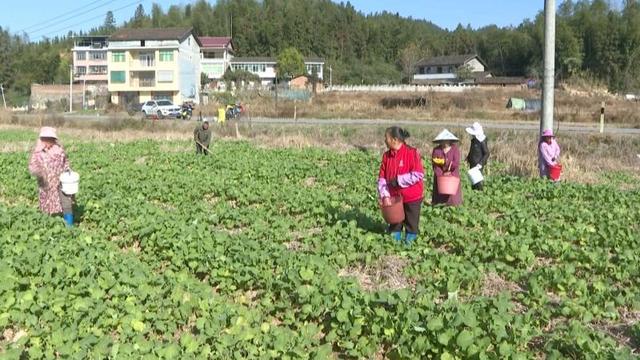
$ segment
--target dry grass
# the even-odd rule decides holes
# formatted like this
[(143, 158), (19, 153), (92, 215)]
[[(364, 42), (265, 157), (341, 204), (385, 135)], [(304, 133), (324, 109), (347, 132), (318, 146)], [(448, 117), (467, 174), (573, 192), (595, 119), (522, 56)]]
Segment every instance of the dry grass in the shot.
[(339, 276), (344, 277), (354, 277), (365, 291), (371, 291), (390, 290), (394, 291), (407, 288), (414, 288), (416, 283), (415, 279), (407, 278), (404, 274), (404, 269), (409, 261), (396, 255), (388, 255), (381, 258), (371, 266), (359, 265), (340, 270)]
[[(541, 98), (540, 90), (516, 89), (493, 89), (469, 90), (463, 93), (410, 92), (400, 93), (330, 92), (319, 93), (310, 101), (289, 101), (280, 99), (276, 108), (275, 99), (267, 92), (247, 92), (239, 94), (238, 98), (246, 105), (248, 115), (256, 117), (281, 117), (292, 118), (295, 114), (301, 118), (337, 118), (427, 120), (468, 119), (483, 119), (513, 121), (537, 121), (539, 114), (516, 111), (505, 108), (509, 97), (528, 98)], [(556, 90), (555, 117), (559, 122), (595, 123), (599, 121), (600, 105), (602, 101), (606, 101), (606, 123), (623, 124), (640, 128), (640, 114), (637, 110), (637, 104), (601, 91), (581, 91), (568, 88)], [(426, 99), (426, 107), (387, 107), (383, 106), (385, 98), (402, 99), (410, 100), (420, 98)], [(220, 105), (213, 103), (198, 109), (205, 116), (217, 116), (217, 109)]]

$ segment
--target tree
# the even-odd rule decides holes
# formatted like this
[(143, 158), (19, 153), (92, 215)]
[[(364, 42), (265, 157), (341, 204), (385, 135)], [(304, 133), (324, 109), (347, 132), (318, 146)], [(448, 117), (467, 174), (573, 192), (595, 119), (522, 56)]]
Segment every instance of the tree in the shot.
[(422, 59), (428, 57), (429, 51), (419, 46), (415, 43), (411, 43), (403, 49), (399, 55), (399, 63), (402, 69), (403, 80), (406, 82), (410, 82), (416, 70), (416, 64)]
[(103, 31), (105, 34), (109, 34), (115, 31), (115, 27), (116, 23), (113, 12), (109, 10), (106, 14), (103, 26)]
[(460, 81), (464, 82), (473, 78), (473, 74), (472, 70), (469, 66), (465, 64), (456, 69), (456, 76)]
[(143, 5), (139, 4), (135, 11), (133, 20), (131, 24), (133, 28), (140, 28), (144, 26), (144, 21), (146, 17)]
[(297, 49), (293, 48), (287, 48), (278, 55), (277, 61), (277, 75), (279, 79), (290, 79), (296, 76), (306, 74), (305, 67), (304, 59), (301, 53)]

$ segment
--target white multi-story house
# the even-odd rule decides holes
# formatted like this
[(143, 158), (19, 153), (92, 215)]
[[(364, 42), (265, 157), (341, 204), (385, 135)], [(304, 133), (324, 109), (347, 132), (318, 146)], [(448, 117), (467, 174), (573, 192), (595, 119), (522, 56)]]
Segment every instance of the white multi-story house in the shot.
[[(267, 57), (236, 57), (231, 60), (231, 70), (245, 70), (259, 76), (262, 85), (267, 86), (275, 82), (276, 74), (276, 67), (277, 61), (275, 58)], [(305, 66), (307, 74), (311, 74), (315, 71), (321, 81), (324, 74), (324, 59), (318, 58), (304, 58)]]
[(108, 50), (108, 88), (111, 95), (111, 102), (118, 104), (136, 104), (155, 99), (165, 99), (172, 100), (176, 105), (188, 101), (199, 102), (201, 65), (200, 42), (191, 28), (154, 28), (152, 29), (122, 29), (110, 36)]
[(235, 51), (234, 45), (231, 37), (199, 37), (201, 45), (201, 56), (202, 72), (206, 74), (209, 79), (215, 82), (220, 80), (229, 67)]
[(83, 36), (74, 39), (74, 46), (72, 50), (73, 56), (73, 64), (75, 81), (82, 81), (88, 84), (107, 84), (108, 80), (107, 59), (108, 36)]

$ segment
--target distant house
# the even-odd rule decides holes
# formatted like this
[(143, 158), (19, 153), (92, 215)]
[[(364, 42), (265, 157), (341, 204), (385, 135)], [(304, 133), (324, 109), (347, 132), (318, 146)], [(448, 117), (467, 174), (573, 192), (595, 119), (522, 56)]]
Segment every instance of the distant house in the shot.
[[(413, 83), (418, 84), (432, 84), (455, 83), (465, 80), (484, 78), (491, 77), (491, 73), (487, 72), (487, 67), (483, 60), (476, 54), (468, 54), (464, 55), (443, 56), (420, 60), (416, 65), (416, 72), (413, 77)], [(458, 79), (458, 71), (466, 67), (470, 73), (470, 79)]]
[(206, 74), (209, 79), (215, 81), (220, 80), (229, 67), (235, 52), (235, 46), (231, 37), (206, 37), (202, 36), (198, 38), (202, 44), (201, 49), (201, 56), (202, 72)]
[[(275, 83), (276, 74), (275, 69), (277, 62), (276, 58), (266, 57), (236, 57), (231, 60), (231, 70), (245, 70), (259, 76), (262, 85), (269, 85)], [(324, 59), (318, 58), (306, 58), (304, 61), (307, 74), (311, 74), (315, 71), (317, 74), (319, 79), (323, 80), (324, 63)]]
[(114, 33), (109, 40), (107, 60), (109, 73), (108, 86), (112, 102), (118, 104), (141, 103), (149, 100), (166, 99), (170, 100), (177, 104), (189, 101), (199, 102), (201, 64), (200, 41), (193, 33), (191, 28), (153, 28), (149, 29), (122, 29)]
[(83, 36), (74, 38), (74, 47), (72, 48), (74, 73), (75, 80), (83, 81), (89, 84), (107, 84), (108, 80), (107, 59), (108, 36)]
[[(289, 88), (297, 90), (308, 90), (313, 91), (313, 83), (309, 76), (304, 75), (300, 75), (292, 79), (289, 83)], [(316, 93), (322, 89), (322, 80), (318, 79), (316, 83), (315, 89)]]

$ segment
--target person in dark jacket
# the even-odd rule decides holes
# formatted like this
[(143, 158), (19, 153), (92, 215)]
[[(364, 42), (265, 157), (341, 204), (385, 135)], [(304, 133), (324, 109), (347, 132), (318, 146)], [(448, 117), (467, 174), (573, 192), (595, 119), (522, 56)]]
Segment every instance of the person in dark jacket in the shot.
[(419, 225), (421, 205), (423, 200), (423, 186), (424, 170), (420, 153), (416, 148), (409, 146), (405, 142), (409, 135), (407, 131), (394, 125), (385, 131), (385, 143), (388, 149), (383, 155), (378, 177), (378, 192), (381, 203), (385, 206), (391, 205), (391, 197), (402, 196), (405, 215), (404, 223), (390, 224), (389, 230), (393, 239), (398, 242), (402, 242), (402, 229), (406, 230), (404, 241), (405, 245), (410, 245), (416, 240), (419, 233)]
[(205, 118), (200, 126), (199, 124), (194, 131), (194, 139), (196, 147), (196, 153), (199, 154), (207, 155), (209, 151), (209, 147), (211, 139), (211, 131), (209, 128), (209, 124), (207, 119)]
[[(487, 144), (486, 136), (482, 127), (478, 122), (474, 122), (472, 126), (466, 128), (466, 132), (470, 134), (472, 137), (469, 153), (466, 159), (470, 168), (476, 167), (480, 170), (486, 166), (490, 153)], [(472, 189), (481, 191), (483, 188), (483, 180), (477, 183), (472, 185)]]

